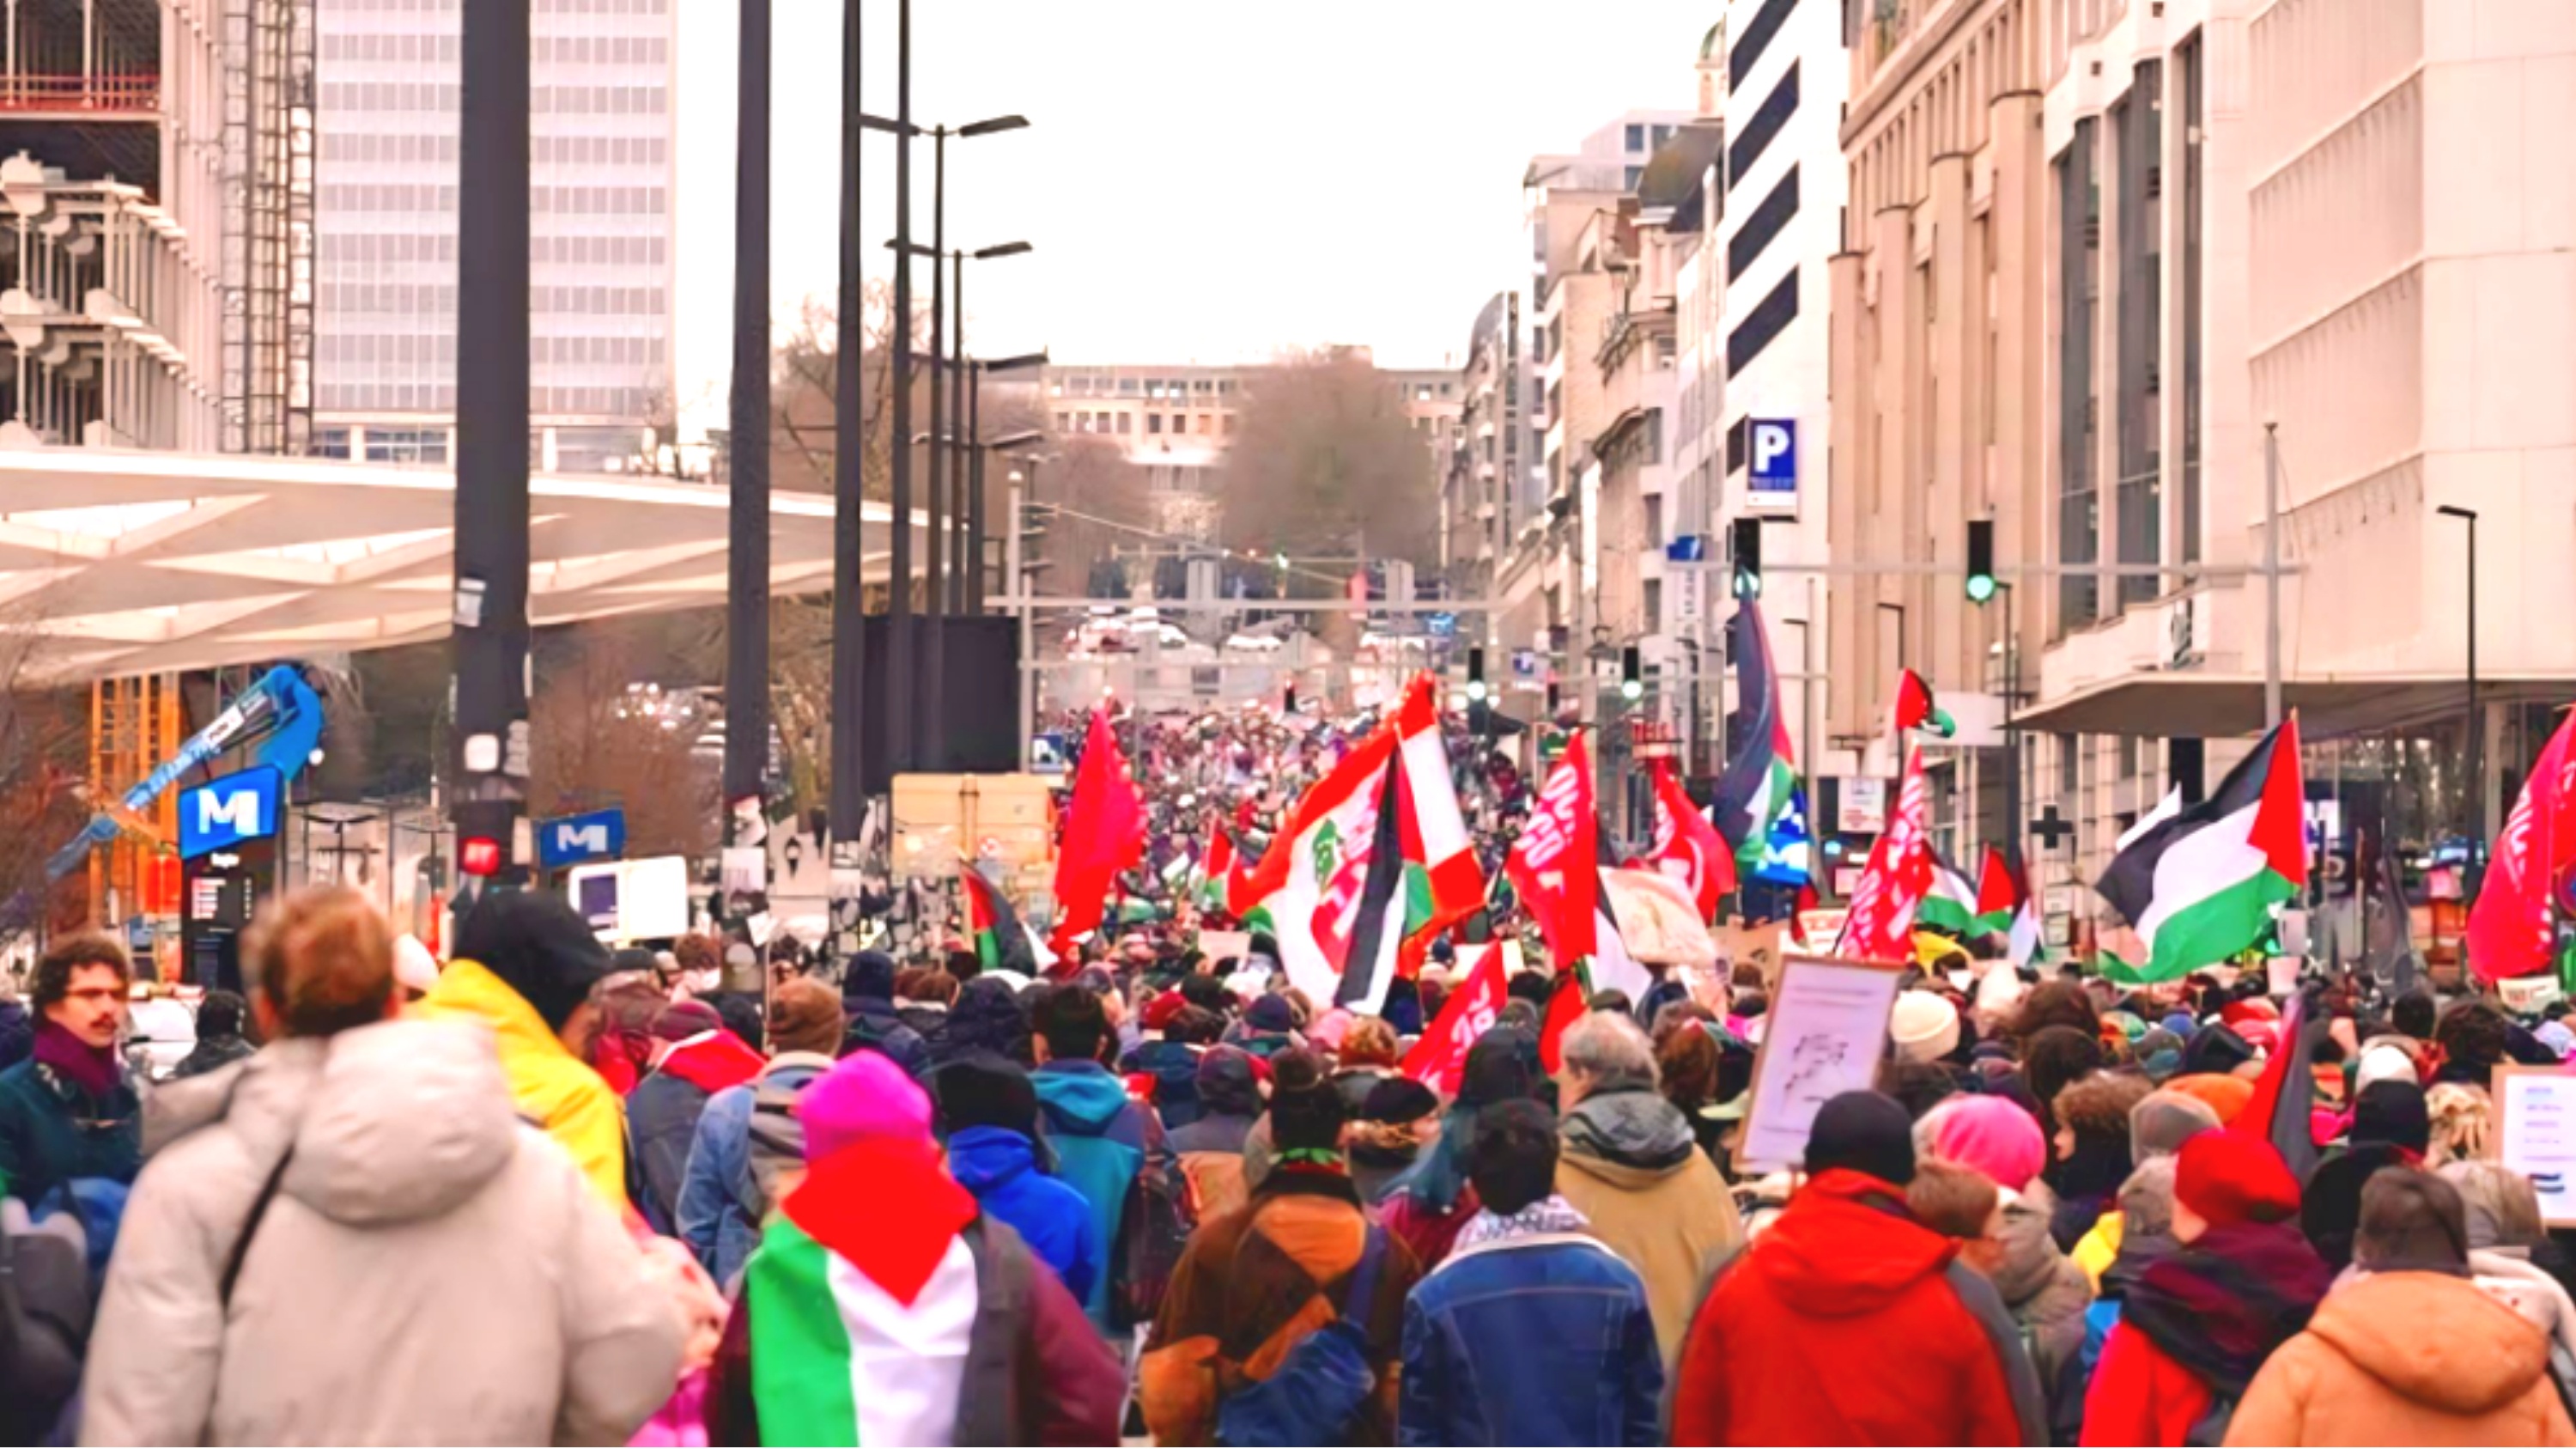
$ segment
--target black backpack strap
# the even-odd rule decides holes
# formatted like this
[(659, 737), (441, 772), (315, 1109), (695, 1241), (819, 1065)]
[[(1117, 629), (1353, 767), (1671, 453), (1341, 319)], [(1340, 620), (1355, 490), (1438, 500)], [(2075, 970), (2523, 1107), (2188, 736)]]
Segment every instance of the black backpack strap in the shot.
[(228, 1308), (252, 1241), (275, 1197), (294, 1155), (291, 1143), (268, 1175), (252, 1204), (245, 1222), (228, 1255), (219, 1285), (219, 1306)]
[(1365, 1331), (1371, 1316), (1376, 1283), (1385, 1248), (1385, 1233), (1381, 1227), (1372, 1224), (1367, 1227), (1363, 1252), (1349, 1280), (1340, 1314), (1342, 1319)]

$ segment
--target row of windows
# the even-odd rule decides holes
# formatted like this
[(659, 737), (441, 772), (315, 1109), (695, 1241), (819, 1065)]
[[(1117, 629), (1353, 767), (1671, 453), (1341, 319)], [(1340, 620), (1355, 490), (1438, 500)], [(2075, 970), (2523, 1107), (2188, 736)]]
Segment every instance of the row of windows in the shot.
[[(452, 264), (457, 258), (457, 236), (452, 232), (343, 233), (326, 232), (318, 238), (319, 260), (327, 267), (342, 264), (359, 267), (413, 263)], [(664, 266), (668, 255), (668, 238), (629, 236), (554, 235), (534, 237), (530, 253), (535, 263), (583, 266)]]
[[(349, 364), (441, 365), (454, 363), (456, 342), (453, 332), (343, 333), (324, 331), (315, 340), (317, 362), (324, 365)], [(660, 366), (667, 358), (667, 342), (662, 336), (539, 336), (531, 339), (531, 363), (541, 365)]]
[[(370, 82), (326, 82), (319, 88), (325, 113), (348, 112), (454, 113), (460, 109), (461, 87), (456, 83)], [(537, 86), (530, 87), (531, 114), (606, 115), (659, 115), (667, 113), (669, 94), (666, 86)]]
[[(329, 132), (320, 137), (320, 156), (325, 162), (412, 165), (439, 163), (453, 165), (459, 158), (459, 140), (455, 134)], [(587, 136), (532, 136), (530, 157), (534, 165), (622, 166), (629, 165), (660, 167), (669, 164), (667, 137)]]
[[(363, 444), (366, 461), (387, 463), (444, 464), (450, 460), (449, 433), (446, 429), (397, 429), (370, 427), (366, 430)], [(311, 451), (314, 456), (345, 459), (352, 457), (352, 430), (344, 427), (315, 429)]]
[(1799, 168), (1793, 164), (1782, 180), (1744, 220), (1728, 244), (1728, 281), (1732, 283), (1754, 264), (1773, 238), (1794, 218), (1799, 209)]
[[(667, 214), (668, 190), (663, 187), (553, 187), (539, 185), (530, 188), (530, 209), (537, 214), (586, 215), (635, 217)], [(319, 188), (319, 206), (326, 211), (411, 212), (455, 212), (460, 188), (454, 185), (350, 184), (326, 184)]]
[[(317, 389), (317, 406), (326, 411), (357, 412), (453, 412), (456, 406), (455, 387), (449, 383), (325, 383)], [(638, 418), (646, 416), (654, 397), (653, 389), (637, 387), (539, 387), (530, 388), (530, 410), (539, 417), (574, 415)]]
[[(321, 303), (326, 314), (454, 315), (458, 288), (452, 284), (350, 283), (326, 281), (320, 285)], [(659, 319), (667, 314), (667, 290), (658, 287), (644, 288), (535, 286), (530, 289), (532, 313), (624, 317)]]
[(1748, 366), (1797, 317), (1799, 309), (1799, 276), (1797, 268), (1793, 267), (1780, 284), (1756, 306), (1732, 332), (1728, 342), (1728, 375), (1730, 380)]
[(1055, 394), (1137, 396), (1156, 399), (1178, 399), (1189, 395), (1210, 396), (1233, 395), (1237, 385), (1231, 378), (1169, 379), (1147, 379), (1129, 376), (1116, 378), (1088, 373), (1071, 373), (1063, 376), (1055, 382), (1051, 390)]
[(1800, 67), (1793, 61), (1775, 87), (1729, 144), (1727, 173), (1730, 178), (1741, 179), (1786, 125), (1798, 106), (1800, 97)]
[[(1179, 436), (1193, 433), (1204, 436), (1235, 434), (1238, 419), (1235, 414), (1173, 414), (1145, 413), (1145, 434)], [(1132, 435), (1137, 414), (1122, 412), (1059, 411), (1055, 414), (1057, 431), (1086, 433)]]
[[(416, 33), (332, 33), (318, 37), (319, 58), (326, 63), (338, 61), (452, 65), (460, 62), (460, 36), (454, 33), (424, 34)], [(669, 63), (668, 41), (662, 37), (535, 35), (530, 42), (534, 64), (625, 64), (663, 66)]]

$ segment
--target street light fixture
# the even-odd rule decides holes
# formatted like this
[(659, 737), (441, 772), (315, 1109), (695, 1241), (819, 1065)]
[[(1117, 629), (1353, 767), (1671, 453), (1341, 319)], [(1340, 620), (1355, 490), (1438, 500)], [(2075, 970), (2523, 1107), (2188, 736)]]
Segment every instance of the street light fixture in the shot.
[(2478, 712), (2477, 635), (2477, 511), (2446, 503), (2435, 510), (2441, 516), (2460, 519), (2466, 523), (2466, 654), (2465, 661), (2466, 691), (2464, 721), (2466, 740), (2467, 782), (2465, 798), (2469, 859), (2468, 884), (2474, 885), (2484, 841), (2482, 732)]

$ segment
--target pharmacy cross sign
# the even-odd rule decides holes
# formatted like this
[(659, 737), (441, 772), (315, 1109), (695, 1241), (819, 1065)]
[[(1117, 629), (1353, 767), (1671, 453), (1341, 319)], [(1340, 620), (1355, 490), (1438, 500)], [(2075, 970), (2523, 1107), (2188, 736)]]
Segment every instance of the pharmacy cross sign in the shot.
[(2042, 841), (2044, 850), (2054, 850), (2077, 831), (2074, 824), (2062, 818), (2057, 807), (2051, 805), (2044, 808), (2039, 817), (2030, 823), (2030, 831)]

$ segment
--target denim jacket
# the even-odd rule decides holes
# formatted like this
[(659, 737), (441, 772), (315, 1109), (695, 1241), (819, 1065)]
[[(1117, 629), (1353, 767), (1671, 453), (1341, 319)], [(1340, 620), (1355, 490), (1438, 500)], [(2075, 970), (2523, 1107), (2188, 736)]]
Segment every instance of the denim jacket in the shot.
[(677, 1233), (721, 1287), (727, 1287), (759, 1244), (764, 1225), (750, 1216), (749, 1135), (755, 1096), (761, 1083), (773, 1083), (798, 1091), (831, 1069), (833, 1059), (814, 1053), (792, 1052), (775, 1057), (758, 1080), (712, 1094), (698, 1120), (675, 1207)]
[(1407, 1445), (1655, 1445), (1663, 1442), (1658, 1416), (1665, 1374), (1643, 1285), (1636, 1272), (1594, 1238), (1577, 1233), (1536, 1233), (1477, 1244), (1456, 1251), (1418, 1285), (1406, 1303), (1398, 1442)]

